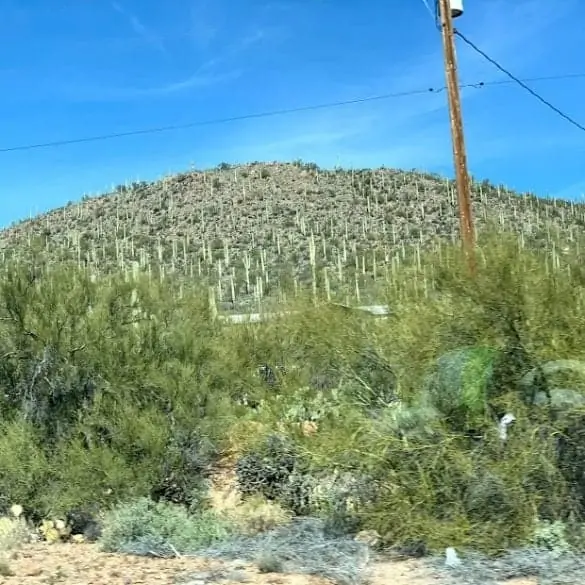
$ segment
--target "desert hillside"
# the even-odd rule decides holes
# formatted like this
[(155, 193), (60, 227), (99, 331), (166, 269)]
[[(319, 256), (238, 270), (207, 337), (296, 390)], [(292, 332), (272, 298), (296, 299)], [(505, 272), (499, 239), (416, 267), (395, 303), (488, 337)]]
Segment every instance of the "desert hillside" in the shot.
[[(375, 282), (413, 252), (458, 238), (457, 200), (453, 183), (436, 175), (389, 169), (361, 170), (322, 170), (312, 163), (255, 163), (239, 166), (223, 164), (214, 170), (186, 172), (154, 182), (120, 185), (114, 192), (82, 200), (14, 225), (0, 233), (0, 249), (7, 258), (38, 248), (52, 260), (71, 259), (98, 272), (120, 269), (203, 279), (217, 288), (218, 300), (228, 309), (320, 280), (335, 293), (361, 295), (360, 302), (374, 301)], [(517, 194), (486, 181), (472, 184), (474, 216), (479, 234), (489, 225), (502, 230), (520, 233), (528, 244), (537, 245), (552, 237), (571, 240), (585, 225), (585, 209), (583, 205)]]

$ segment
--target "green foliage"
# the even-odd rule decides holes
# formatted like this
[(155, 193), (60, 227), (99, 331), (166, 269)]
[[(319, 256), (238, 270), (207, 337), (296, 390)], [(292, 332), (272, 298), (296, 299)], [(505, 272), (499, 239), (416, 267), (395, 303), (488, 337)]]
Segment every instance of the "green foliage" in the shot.
[(105, 446), (94, 446), (87, 449), (78, 439), (62, 446), (51, 460), (52, 468), (50, 478), (53, 489), (44, 489), (40, 499), (45, 503), (44, 507), (58, 514), (63, 514), (91, 503), (97, 505), (99, 509), (106, 509), (115, 502), (147, 494), (154, 480), (154, 475), (147, 465), (132, 465), (118, 452)]
[(561, 555), (570, 551), (572, 547), (568, 541), (566, 531), (566, 526), (562, 523), (558, 521), (553, 522), (537, 520), (532, 540), (533, 544), (540, 549), (548, 549), (558, 555)]
[(345, 359), (349, 358), (348, 363), (340, 365), (339, 369), (343, 372), (344, 376), (341, 386), (342, 392), (346, 399), (363, 408), (374, 411), (387, 406), (396, 400), (397, 382), (396, 374), (391, 366), (376, 350), (371, 347), (364, 345), (355, 349), (353, 355), (349, 354)]
[(197, 290), (185, 295), (182, 302), (177, 302), (171, 290), (139, 281), (131, 284), (115, 277), (94, 283), (85, 272), (66, 265), (47, 271), (40, 265), (7, 267), (0, 280), (0, 384), (4, 430), (0, 457), (4, 457), (0, 478), (5, 503), (21, 502), (38, 517), (50, 510), (65, 511), (89, 503), (107, 506), (120, 499), (147, 495), (171, 475), (176, 476), (193, 498), (203, 475), (216, 454), (215, 441), (221, 433), (214, 421), (235, 411), (224, 389), (225, 400), (217, 399), (217, 386), (208, 360), (218, 335), (206, 314), (206, 306)]
[(96, 289), (82, 273), (65, 267), (57, 270), (51, 286), (43, 286), (42, 266), (33, 265), (8, 270), (0, 282), (0, 316), (4, 324), (0, 337), (0, 352), (3, 356), (0, 372), (0, 385), (3, 389), (3, 409), (7, 416), (22, 416), (42, 431), (44, 441), (55, 442), (75, 424), (76, 413), (90, 402), (101, 385), (101, 380), (81, 353), (85, 346), (85, 317), (89, 306), (94, 302)]
[(433, 407), (451, 419), (465, 420), (466, 416), (485, 416), (488, 403), (487, 387), (493, 372), (493, 361), (496, 353), (491, 347), (472, 347), (452, 351), (441, 356), (437, 361), (436, 372), (428, 383), (428, 404)]
[(191, 514), (182, 507), (165, 502), (154, 503), (145, 497), (131, 502), (118, 505), (107, 514), (104, 520), (102, 534), (99, 542), (102, 549), (108, 552), (121, 552), (125, 553), (171, 555), (186, 553), (222, 540), (227, 538), (232, 532), (228, 524), (209, 510)]
[(2, 513), (6, 514), (11, 505), (20, 504), (28, 511), (34, 510), (39, 502), (39, 486), (46, 486), (50, 470), (48, 459), (37, 434), (31, 424), (23, 421), (2, 422), (0, 429), (0, 506)]
[(346, 405), (342, 392), (337, 389), (330, 391), (316, 391), (309, 387), (300, 387), (296, 392), (278, 396), (273, 400), (263, 404), (261, 408), (273, 410), (272, 414), (280, 420), (287, 423), (301, 423), (305, 421), (317, 422), (335, 418), (341, 416)]
[[(387, 545), (422, 541), (429, 547), (474, 546), (492, 551), (531, 540), (536, 517), (553, 523), (585, 518), (585, 441), (583, 433), (585, 382), (583, 371), (585, 278), (570, 257), (555, 257), (555, 271), (546, 252), (525, 249), (504, 237), (479, 245), (477, 274), (471, 279), (459, 250), (447, 249), (396, 270), (386, 292), (393, 312), (381, 321), (332, 304), (317, 304), (302, 295), (284, 306), (292, 312), (266, 323), (231, 326), (211, 318), (207, 290), (171, 280), (118, 276), (92, 278), (91, 273), (66, 264), (48, 269), (42, 260), (6, 267), (0, 279), (0, 399), (2, 410), (0, 445), (0, 505), (23, 504), (28, 515), (66, 514), (73, 509), (111, 509), (121, 502), (142, 502), (131, 512), (164, 526), (154, 531), (132, 528), (145, 551), (149, 542), (179, 548), (169, 535), (193, 512), (204, 540), (203, 523), (208, 473), (227, 448), (238, 452), (237, 477), (244, 494), (262, 494), (299, 514), (317, 514), (337, 531), (376, 529)], [(277, 385), (267, 385), (256, 373), (260, 363), (284, 365)], [(497, 420), (510, 411), (518, 419), (505, 442), (498, 433)], [(315, 422), (315, 433), (304, 436), (301, 423)], [(169, 501), (182, 504), (183, 513), (167, 507)], [(158, 500), (161, 508), (140, 498)]]

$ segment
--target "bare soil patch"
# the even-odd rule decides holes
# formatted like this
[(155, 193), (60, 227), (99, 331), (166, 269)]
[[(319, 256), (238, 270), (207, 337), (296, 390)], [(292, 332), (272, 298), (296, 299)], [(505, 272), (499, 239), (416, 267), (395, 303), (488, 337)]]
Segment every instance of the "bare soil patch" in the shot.
[[(12, 574), (0, 576), (0, 583), (9, 585), (95, 585), (204, 585), (215, 583), (226, 585), (245, 583), (252, 585), (326, 585), (332, 582), (324, 578), (297, 574), (261, 573), (255, 565), (239, 561), (229, 562), (192, 557), (184, 557), (168, 559), (103, 553), (96, 544), (80, 543), (62, 543), (50, 544), (39, 542), (29, 544), (15, 552), (6, 560), (2, 573), (9, 569)], [(415, 560), (373, 562), (368, 585), (438, 585), (442, 581), (437, 575), (433, 575), (423, 561)], [(536, 577), (507, 580), (503, 585), (537, 585)]]

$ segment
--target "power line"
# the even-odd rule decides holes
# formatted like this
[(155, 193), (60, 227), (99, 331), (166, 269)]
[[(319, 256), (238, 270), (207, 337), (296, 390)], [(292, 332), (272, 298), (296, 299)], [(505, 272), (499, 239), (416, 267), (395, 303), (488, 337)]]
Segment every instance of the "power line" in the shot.
[(430, 5), (429, 0), (422, 0), (422, 1), (430, 15), (434, 23), (436, 20), (436, 9), (434, 12)]
[[(124, 132), (90, 136), (71, 139), (21, 145), (10, 147), (0, 148), (0, 153), (59, 147), (76, 144), (110, 140), (127, 137), (150, 134), (154, 134), (191, 128), (223, 124), (239, 121), (272, 117), (297, 113), (338, 107), (430, 93), (439, 93), (445, 90), (446, 86), (436, 88), (430, 88), (383, 94), (379, 95), (342, 101), (332, 102), (285, 109), (274, 110), (229, 117), (198, 121), (182, 124), (145, 128)], [(578, 73), (546, 76), (530, 78), (525, 80), (530, 82), (543, 81), (558, 81), (568, 79), (585, 78), (585, 73)], [(511, 84), (520, 81), (514, 78), (513, 80), (499, 80), (461, 84), (460, 88), (471, 88), (480, 89), (484, 87)]]
[(519, 85), (546, 106), (573, 125), (579, 129), (585, 132), (585, 126), (584, 126), (545, 99), (532, 89), (523, 81), (516, 77), (478, 47), (461, 33), (455, 29), (454, 33), (476, 52), (510, 78), (515, 83)]

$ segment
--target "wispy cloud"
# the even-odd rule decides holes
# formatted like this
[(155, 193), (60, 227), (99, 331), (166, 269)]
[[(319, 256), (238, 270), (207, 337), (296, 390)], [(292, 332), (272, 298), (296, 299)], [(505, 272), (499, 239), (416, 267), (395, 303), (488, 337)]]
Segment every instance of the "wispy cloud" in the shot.
[[(353, 111), (367, 119), (368, 123), (356, 126), (349, 142), (346, 134), (326, 131), (310, 132), (299, 126), (293, 117), (285, 124), (266, 128), (267, 136), (255, 131), (237, 141), (253, 153), (260, 151), (267, 145), (278, 144), (285, 151), (294, 151), (303, 158), (319, 154), (319, 144), (306, 139), (312, 136), (328, 136), (327, 147), (347, 163), (380, 159), (391, 165), (410, 168), (451, 168), (452, 159), (447, 110), (447, 96), (445, 91), (423, 95), (358, 105)], [(461, 31), (481, 48), (519, 76), (533, 75), (535, 66), (542, 64), (543, 40), (575, 5), (575, 0), (566, 0), (563, 6), (553, 5), (542, 0), (518, 0), (513, 4), (499, 0), (486, 3), (478, 3), (460, 23)], [(445, 80), (440, 39), (435, 50), (417, 54), (413, 42), (413, 56), (408, 62), (403, 60), (387, 73), (353, 88), (354, 95), (332, 96), (331, 101), (342, 100), (361, 94), (390, 93), (444, 86)], [(529, 141), (531, 149), (539, 148), (539, 142), (529, 137), (518, 136), (502, 140), (490, 133), (493, 123), (487, 110), (481, 116), (483, 99), (492, 90), (470, 88), (462, 91), (465, 112), (474, 113), (474, 132), (481, 136), (480, 140), (470, 141), (475, 162), (522, 152), (522, 142)], [(504, 79), (504, 75), (476, 53), (458, 42), (460, 82), (466, 83)], [(310, 120), (314, 128), (343, 127), (347, 122), (346, 113), (336, 110), (340, 114), (334, 123), (330, 117), (323, 123), (323, 113), (315, 113)]]
[(213, 54), (215, 64), (238, 56), (241, 57), (242, 52), (250, 50), (267, 41), (275, 41), (281, 32), (283, 27), (275, 24), (271, 18), (269, 25), (266, 21), (266, 5), (258, 11), (251, 8), (245, 20), (229, 19), (227, 15), (226, 6), (215, 0), (193, 0), (190, 5), (189, 30), (188, 37), (197, 50), (205, 54)]
[(94, 102), (127, 101), (146, 98), (164, 98), (190, 90), (214, 87), (222, 83), (228, 83), (241, 76), (242, 71), (237, 69), (215, 73), (205, 73), (202, 69), (198, 69), (194, 74), (184, 79), (173, 82), (144, 87), (134, 87), (130, 86), (120, 87), (99, 85), (99, 86), (77, 84), (68, 84), (60, 86), (59, 91), (61, 95), (65, 95), (70, 101)]
[(189, 36), (192, 42), (198, 47), (204, 49), (208, 48), (212, 42), (216, 39), (220, 31), (220, 27), (216, 21), (212, 13), (213, 9), (213, 3), (209, 0), (196, 0), (191, 4), (190, 13), (190, 17)]
[[(72, 101), (91, 101), (96, 102), (123, 101), (148, 98), (164, 98), (194, 89), (210, 88), (236, 80), (244, 74), (245, 68), (244, 53), (255, 49), (269, 37), (267, 30), (255, 24), (247, 29), (244, 25), (244, 32), (230, 36), (221, 30), (221, 22), (216, 20), (211, 13), (212, 5), (206, 0), (198, 0), (190, 9), (197, 12), (198, 18), (187, 34), (183, 33), (174, 36), (174, 41), (182, 43), (181, 60), (188, 54), (201, 63), (189, 74), (179, 80), (139, 87), (131, 85), (111, 86), (106, 82), (97, 84), (91, 83), (67, 82), (59, 87), (59, 91)], [(173, 56), (161, 39), (134, 15), (117, 1), (113, 0), (110, 4), (114, 10), (125, 17), (139, 37), (169, 56)]]
[(315, 148), (337, 146), (343, 141), (360, 136), (366, 129), (371, 128), (372, 119), (365, 117), (358, 117), (345, 124), (340, 128), (334, 120), (312, 120), (297, 125), (298, 131), (288, 137), (257, 145), (258, 149), (267, 152), (277, 152), (288, 153), (287, 159), (299, 147), (308, 147)]
[(119, 3), (112, 0), (111, 5), (114, 10), (126, 18), (133, 31), (141, 38), (161, 52), (166, 54), (167, 51), (162, 39), (148, 27), (133, 13), (127, 10)]
[(370, 131), (376, 123), (376, 117), (350, 106), (343, 108), (341, 112), (330, 111), (297, 113), (289, 117), (276, 116), (260, 120), (243, 121), (239, 126), (239, 130), (230, 134), (229, 149), (222, 145), (222, 156), (232, 160), (260, 160), (268, 158), (272, 160), (289, 160), (306, 157), (307, 152), (311, 153), (310, 158), (321, 158), (326, 153), (336, 153), (342, 146), (351, 144)]

